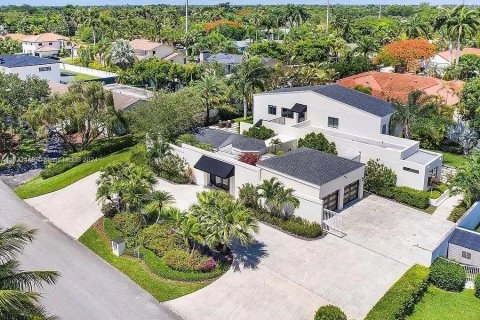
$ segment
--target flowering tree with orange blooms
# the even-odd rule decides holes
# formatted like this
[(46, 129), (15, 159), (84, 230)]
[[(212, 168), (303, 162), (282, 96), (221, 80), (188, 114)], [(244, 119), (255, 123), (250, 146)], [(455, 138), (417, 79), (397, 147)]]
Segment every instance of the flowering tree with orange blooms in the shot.
[(436, 47), (424, 39), (411, 39), (409, 40), (401, 40), (393, 42), (385, 46), (374, 60), (376, 64), (382, 64), (395, 67), (395, 71), (407, 71), (414, 72), (418, 70), (420, 66), (420, 62), (428, 59), (435, 55), (436, 51)]
[(231, 21), (223, 19), (218, 19), (220, 20), (213, 21), (205, 24), (204, 26), (204, 30), (207, 32), (209, 32), (215, 29), (219, 26), (222, 25), (227, 25), (236, 28), (243, 28), (244, 26), (239, 22), (235, 21)]

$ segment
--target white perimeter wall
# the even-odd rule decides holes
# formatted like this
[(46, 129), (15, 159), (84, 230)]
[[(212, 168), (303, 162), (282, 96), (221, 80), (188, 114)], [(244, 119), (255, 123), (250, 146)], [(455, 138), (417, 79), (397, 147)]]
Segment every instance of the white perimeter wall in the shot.
[[(48, 64), (31, 66), (20, 67), (14, 68), (6, 68), (4, 67), (0, 68), (1, 71), (8, 74), (17, 74), (21, 80), (25, 80), (29, 76), (33, 76), (33, 75), (37, 76), (41, 79), (58, 83), (60, 82), (60, 72), (59, 63), (52, 64)], [(49, 67), (52, 69), (48, 71), (39, 71), (39, 68), (43, 68), (45, 67)]]
[(70, 71), (89, 75), (102, 78), (115, 77), (118, 75), (116, 73), (104, 71), (80, 66), (62, 63), (61, 69), (66, 71)]

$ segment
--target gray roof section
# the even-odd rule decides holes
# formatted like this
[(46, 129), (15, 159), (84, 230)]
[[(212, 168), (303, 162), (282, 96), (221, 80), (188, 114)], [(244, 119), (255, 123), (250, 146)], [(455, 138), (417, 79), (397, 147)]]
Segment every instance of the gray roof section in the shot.
[(312, 91), (335, 100), (380, 117), (382, 117), (391, 114), (395, 111), (390, 103), (361, 92), (335, 84), (330, 84), (328, 85), (316, 86), (294, 87), (283, 88), (266, 92), (267, 93), (283, 93), (305, 91)]
[(342, 176), (364, 166), (362, 163), (350, 160), (311, 149), (303, 147), (286, 153), (283, 155), (270, 158), (259, 162), (257, 166), (267, 168), (319, 186)]
[(14, 54), (12, 55), (0, 55), (0, 66), (10, 68), (19, 67), (32, 66), (41, 65), (61, 63), (57, 60), (38, 57), (37, 56), (27, 55)]
[(456, 228), (452, 234), (448, 242), (465, 248), (480, 252), (480, 233), (472, 231)]
[(212, 55), (208, 58), (208, 62), (215, 62), (226, 65), (229, 64), (241, 64), (243, 57), (243, 55), (225, 53), (221, 52), (220, 53), (213, 55)]
[(195, 136), (200, 142), (210, 144), (213, 148), (218, 149), (231, 145), (235, 148), (245, 151), (261, 151), (266, 149), (265, 141), (257, 139), (250, 138), (239, 134), (232, 133), (221, 130), (207, 128), (203, 128), (198, 130), (195, 134)]

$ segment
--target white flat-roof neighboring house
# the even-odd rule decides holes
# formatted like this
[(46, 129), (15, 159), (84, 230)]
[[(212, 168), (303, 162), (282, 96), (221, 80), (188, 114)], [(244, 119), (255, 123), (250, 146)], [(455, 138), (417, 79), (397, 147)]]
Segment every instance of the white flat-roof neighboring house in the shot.
[(248, 47), (249, 46), (253, 43), (253, 39), (245, 39), (247, 40), (235, 41), (233, 42), (236, 47), (243, 53)]
[(328, 140), (335, 142), (338, 154), (346, 158), (359, 160), (364, 163), (371, 159), (378, 159), (387, 166), (393, 169), (397, 176), (397, 184), (421, 190), (429, 190), (432, 178), (441, 176), (442, 159), (440, 154), (420, 149), (419, 142), (388, 135), (390, 119), (393, 113), (393, 109), (390, 103), (363, 93), (335, 84), (330, 85), (287, 88), (275, 90), (254, 95), (254, 124), (261, 123), (279, 134), (297, 139), (304, 137), (307, 133), (314, 132), (323, 133)]
[(74, 45), (67, 37), (53, 33), (42, 33), (42, 34), (26, 36), (21, 39), (22, 43), (23, 53), (26, 54), (42, 57), (50, 57), (59, 55), (62, 49), (68, 50), (72, 50)]
[[(427, 68), (430, 69), (436, 69), (440, 71), (444, 69), (450, 65), (450, 64), (455, 62), (457, 57), (457, 50), (454, 48), (451, 55), (449, 50), (440, 52), (438, 53), (432, 58), (429, 60)], [(469, 54), (480, 55), (480, 48), (465, 48), (460, 51), (460, 57), (464, 55)]]
[(37, 76), (41, 79), (57, 83), (59, 83), (61, 75), (60, 72), (60, 61), (28, 55), (0, 55), (0, 71), (9, 74), (17, 74), (20, 79), (24, 80), (29, 76)]
[[(209, 51), (201, 51), (199, 58), (200, 62), (206, 62), (217, 63), (223, 65), (225, 69), (225, 74), (228, 75), (233, 73), (235, 67), (241, 64), (244, 58), (244, 54), (233, 54), (221, 52), (213, 55), (211, 55)], [(259, 59), (268, 67), (272, 67), (278, 63), (282, 63), (279, 60), (271, 58), (263, 58), (263, 57)]]
[(136, 55), (139, 60), (154, 57), (176, 63), (183, 64), (185, 63), (185, 54), (178, 52), (171, 46), (157, 42), (145, 39), (135, 39), (129, 42), (134, 50)]

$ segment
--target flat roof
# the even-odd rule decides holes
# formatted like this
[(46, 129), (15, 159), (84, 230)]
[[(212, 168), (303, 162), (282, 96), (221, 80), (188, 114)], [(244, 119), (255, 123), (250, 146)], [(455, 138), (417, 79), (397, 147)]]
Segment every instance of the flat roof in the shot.
[(146, 89), (136, 87), (127, 85), (119, 84), (114, 83), (116, 84), (109, 84), (104, 86), (105, 89), (110, 91), (119, 93), (123, 95), (129, 96), (144, 100), (148, 100), (153, 97), (154, 93), (153, 92)]
[(449, 239), (449, 243), (450, 243), (466, 248), (476, 251), (480, 252), (480, 233), (474, 231), (462, 229), (460, 228), (456, 228)]
[(363, 163), (357, 162), (333, 155), (303, 147), (287, 152), (287, 153), (258, 162), (257, 166), (273, 170), (318, 186), (324, 185), (326, 183), (343, 176), (348, 173), (365, 166)]
[(441, 156), (430, 152), (429, 152), (422, 150), (418, 150), (417, 152), (410, 156), (404, 159), (408, 161), (420, 164), (427, 164)]
[(10, 68), (41, 65), (52, 64), (57, 64), (61, 61), (52, 59), (45, 58), (29, 55), (13, 54), (11, 55), (0, 55), (0, 66)]

